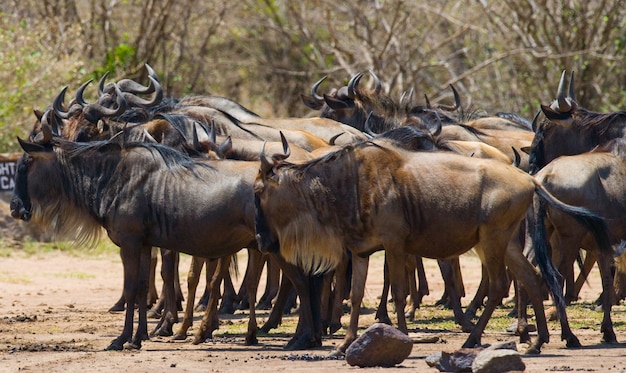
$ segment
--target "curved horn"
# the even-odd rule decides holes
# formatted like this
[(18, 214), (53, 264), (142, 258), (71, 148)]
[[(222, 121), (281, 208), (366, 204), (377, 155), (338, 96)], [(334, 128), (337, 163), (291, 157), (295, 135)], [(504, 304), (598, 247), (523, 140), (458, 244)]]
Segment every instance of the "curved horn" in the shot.
[(513, 166), (517, 168), (519, 168), (519, 166), (521, 163), (521, 156), (519, 152), (513, 147), (511, 147), (514, 154), (514, 159)]
[(42, 127), (47, 126), (51, 128), (53, 134), (59, 136), (60, 134), (58, 121), (56, 115), (50, 110), (46, 110), (41, 117), (40, 122)]
[(290, 149), (289, 145), (282, 131), (279, 131), (283, 148), (283, 153), (285, 154), (279, 155), (281, 156), (276, 155), (272, 158), (275, 160), (283, 160), (289, 157), (291, 152)]
[(571, 107), (566, 98), (565, 93), (565, 86), (566, 82), (565, 80), (566, 70), (563, 70), (559, 83), (557, 96), (558, 108), (561, 113), (566, 112), (568, 112), (571, 108)]
[(50, 126), (46, 123), (42, 122), (42, 126), (41, 127), (42, 131), (38, 134), (35, 137), (34, 142), (43, 145), (49, 143), (53, 136), (52, 130), (51, 130)]
[(336, 139), (345, 133), (343, 132), (342, 132), (338, 134), (333, 136), (329, 139), (329, 145), (333, 146), (336, 145)]
[(116, 95), (116, 102), (118, 108), (114, 109), (95, 103), (90, 104), (83, 108), (83, 113), (86, 119), (92, 123), (97, 123), (100, 118), (105, 117), (114, 117), (123, 114), (127, 107), (127, 103), (123, 93), (118, 88), (117, 84), (113, 83)]
[(69, 117), (69, 112), (65, 111), (64, 110), (62, 106), (64, 100), (65, 94), (69, 86), (65, 86), (55, 98), (53, 101), (53, 109), (56, 115), (63, 119), (68, 119)]
[(124, 91), (123, 94), (126, 101), (132, 106), (147, 108), (154, 106), (161, 102), (163, 98), (163, 91), (161, 86), (157, 80), (153, 77), (149, 75), (150, 84), (148, 88), (152, 87), (151, 92), (155, 92), (154, 97), (150, 100), (144, 99), (139, 97), (134, 94), (137, 93), (151, 93), (147, 91), (145, 92), (132, 92), (128, 90)]
[(317, 101), (319, 101), (323, 102), (324, 100), (323, 96), (320, 96), (317, 92), (317, 90), (321, 84), (327, 77), (328, 76), (325, 76), (323, 77), (315, 83), (313, 85), (311, 89), (311, 94), (313, 98)]
[(444, 105), (438, 105), (438, 108), (448, 111), (454, 111), (458, 110), (461, 106), (461, 101), (458, 92), (452, 84), (450, 84), (450, 87), (453, 93), (455, 104), (454, 106)]
[(368, 135), (372, 137), (374, 137), (378, 135), (372, 131), (370, 124), (370, 120), (373, 113), (373, 111), (370, 111), (368, 115), (364, 124), (364, 132)]
[(146, 62), (145, 66), (148, 73), (148, 76), (152, 76), (156, 81), (159, 81), (158, 76), (154, 69), (149, 65)]
[(83, 107), (87, 105), (87, 102), (84, 100), (83, 95), (84, 91), (89, 84), (93, 81), (93, 79), (89, 79), (89, 80), (82, 84), (78, 89), (76, 93), (75, 99), (77, 103)]
[(259, 172), (260, 171), (261, 178), (265, 181), (266, 179), (266, 174), (272, 169), (273, 165), (273, 163), (266, 157), (265, 153), (265, 149), (267, 141), (264, 141), (262, 147), (260, 154), (260, 162), (261, 160)]
[(104, 73), (100, 79), (98, 85), (98, 96), (102, 96), (105, 92), (106, 89), (105, 84), (106, 79), (109, 74), (109, 71), (108, 71)]
[(443, 124), (442, 123), (439, 113), (436, 111), (434, 111), (437, 119), (437, 124), (435, 130), (431, 135), (433, 136), (437, 136), (441, 133)]
[(380, 80), (374, 72), (370, 69), (369, 71), (368, 69), (369, 74), (371, 75), (374, 80), (375, 85), (374, 88), (374, 93), (379, 95), (382, 90), (382, 84)]
[(362, 78), (363, 74), (362, 72), (359, 72), (351, 78), (348, 84), (347, 89), (347, 96), (353, 100), (356, 94), (356, 87), (360, 79)]

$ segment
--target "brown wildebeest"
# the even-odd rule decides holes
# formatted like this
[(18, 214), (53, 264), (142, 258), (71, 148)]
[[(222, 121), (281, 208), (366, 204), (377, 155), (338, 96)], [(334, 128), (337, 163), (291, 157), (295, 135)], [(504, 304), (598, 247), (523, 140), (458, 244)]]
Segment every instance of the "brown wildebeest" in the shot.
[[(551, 193), (564, 202), (585, 207), (604, 217), (607, 222), (612, 243), (619, 243), (626, 238), (626, 190), (623, 183), (626, 178), (626, 139), (613, 139), (590, 152), (569, 156), (562, 156), (552, 161), (542, 168), (535, 176)], [(610, 315), (613, 302), (614, 291), (611, 274), (612, 252), (609, 242), (604, 243), (604, 247), (596, 248), (596, 243), (589, 239), (588, 232), (569, 217), (548, 207), (545, 218), (552, 228), (552, 241), (561, 254), (557, 268), (572, 268), (570, 253), (577, 253), (581, 246), (591, 249), (595, 248), (598, 254), (598, 260), (602, 281), (603, 297), (602, 301), (604, 315), (601, 327), (604, 342), (617, 343)], [(559, 314), (562, 327), (562, 339), (567, 341), (568, 346), (579, 347), (580, 343), (569, 327), (563, 310), (559, 309)], [(536, 215), (535, 220), (544, 218)]]
[[(312, 273), (320, 273), (334, 268), (342, 260), (344, 247), (350, 249), (354, 256), (363, 258), (383, 248), (390, 267), (392, 293), (396, 308), (399, 330), (408, 333), (404, 312), (406, 300), (404, 267), (407, 254), (440, 259), (455, 257), (474, 248), (493, 279), (505, 278), (507, 265), (525, 287), (535, 289), (542, 285), (534, 269), (511, 238), (523, 219), (535, 193), (550, 203), (577, 216), (592, 229), (602, 232), (603, 221), (589, 211), (568, 206), (553, 198), (533, 177), (514, 167), (493, 160), (475, 159), (448, 153), (414, 152), (404, 150), (401, 145), (387, 139), (378, 139), (344, 147), (321, 158), (302, 164), (291, 164), (283, 161), (289, 154), (275, 154), (270, 162), (263, 153), (259, 175), (255, 183), (256, 231), (260, 250), (272, 252), (279, 251), (285, 259)], [(507, 291), (507, 283), (493, 280), (489, 283), (489, 294), (485, 309), (465, 343), (465, 348), (480, 345), (481, 336), (493, 311)], [(547, 254), (547, 244), (537, 228), (532, 235), (544, 279), (558, 298), (558, 280)], [(541, 297), (535, 293), (530, 293), (537, 320), (538, 337), (528, 351), (537, 353), (549, 337)], [(344, 351), (355, 338), (361, 299), (353, 299), (350, 324), (339, 350)], [(352, 285), (363, 289), (363, 281)]]

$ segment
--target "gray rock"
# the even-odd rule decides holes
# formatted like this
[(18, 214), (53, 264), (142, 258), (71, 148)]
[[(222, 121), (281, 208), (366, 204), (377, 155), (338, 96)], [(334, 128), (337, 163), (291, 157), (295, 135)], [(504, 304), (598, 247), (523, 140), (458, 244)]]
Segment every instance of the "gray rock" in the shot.
[(472, 364), (472, 373), (495, 373), (519, 371), (525, 371), (525, 365), (519, 353), (515, 351), (507, 349), (497, 349), (492, 350), (489, 349), (482, 351), (477, 355)]
[(406, 335), (394, 327), (381, 323), (376, 323), (364, 331), (361, 336), (354, 341), (347, 349), (345, 358), (347, 363), (352, 366), (367, 367), (381, 366), (382, 367), (390, 367), (399, 364), (403, 361), (410, 355), (413, 345), (413, 341)]

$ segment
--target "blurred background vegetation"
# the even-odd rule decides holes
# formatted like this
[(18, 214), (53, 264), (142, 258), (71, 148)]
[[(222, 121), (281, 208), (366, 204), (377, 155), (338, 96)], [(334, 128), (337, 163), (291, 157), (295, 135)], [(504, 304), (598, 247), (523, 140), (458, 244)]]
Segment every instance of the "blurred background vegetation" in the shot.
[(432, 102), (452, 103), (451, 84), (457, 87), (464, 105), (490, 113), (509, 110), (531, 118), (541, 103), (549, 103), (554, 97), (562, 69), (575, 70), (577, 100), (583, 106), (595, 111), (620, 110), (624, 104), (626, 25), (626, 8), (623, 1), (581, 0), (458, 0), (386, 1), (302, 0), (298, 1), (260, 0), (223, 1), (201, 0), (4, 0), (0, 5), (0, 152), (17, 151), (16, 136), (26, 136), (35, 121), (32, 109), (45, 109), (64, 85), (69, 86), (70, 95), (86, 80), (110, 72), (109, 81), (130, 78), (146, 82), (144, 63), (150, 64), (158, 73), (168, 96), (178, 97), (190, 94), (221, 95), (235, 100), (264, 116), (305, 116), (313, 114), (301, 103), (300, 94), (309, 92), (312, 84), (324, 75), (330, 77), (320, 88), (320, 93), (344, 83), (356, 72), (372, 69), (381, 79), (388, 94), (399, 98), (402, 92), (414, 88), (418, 99), (427, 94)]

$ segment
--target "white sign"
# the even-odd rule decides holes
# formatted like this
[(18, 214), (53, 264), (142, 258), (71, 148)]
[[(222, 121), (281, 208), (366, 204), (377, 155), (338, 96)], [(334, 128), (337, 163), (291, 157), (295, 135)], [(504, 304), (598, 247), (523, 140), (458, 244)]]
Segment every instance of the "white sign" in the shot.
[(14, 161), (7, 161), (3, 162), (0, 162), (0, 191), (11, 191), (14, 189), (15, 185), (16, 162)]

